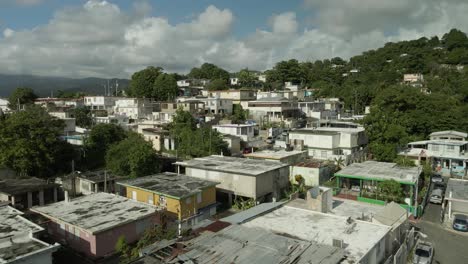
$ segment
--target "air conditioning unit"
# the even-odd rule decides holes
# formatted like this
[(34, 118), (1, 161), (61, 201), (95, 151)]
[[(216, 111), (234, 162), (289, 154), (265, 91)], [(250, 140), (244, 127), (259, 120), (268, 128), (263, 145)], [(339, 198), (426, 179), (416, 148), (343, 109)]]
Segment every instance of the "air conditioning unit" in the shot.
[(335, 239), (335, 237), (332, 241), (332, 244), (334, 247), (343, 248), (344, 244), (344, 241), (341, 239)]

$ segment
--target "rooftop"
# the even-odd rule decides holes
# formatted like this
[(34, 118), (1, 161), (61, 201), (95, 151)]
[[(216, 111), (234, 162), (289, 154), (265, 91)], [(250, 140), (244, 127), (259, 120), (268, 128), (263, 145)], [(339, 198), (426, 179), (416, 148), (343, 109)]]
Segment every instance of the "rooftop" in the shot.
[(8, 194), (9, 195), (13, 195), (49, 188), (56, 187), (57, 185), (53, 183), (48, 183), (44, 180), (36, 178), (9, 178), (7, 179), (0, 180), (0, 193)]
[(0, 207), (0, 240), (11, 237), (27, 233), (33, 233), (38, 232), (43, 230), (43, 228), (22, 217), (23, 213), (9, 206), (4, 205)]
[(379, 242), (380, 242), (389, 231), (390, 227), (363, 221), (355, 220), (350, 221), (345, 217), (311, 211), (287, 206), (283, 207), (263, 215), (243, 224), (243, 226), (252, 227), (261, 227), (269, 229), (276, 233), (285, 234), (300, 239), (326, 245), (333, 245), (334, 240), (342, 240), (347, 257), (347, 263), (356, 263), (363, 257)]
[(446, 131), (440, 131), (431, 133), (429, 136), (434, 136), (449, 135), (453, 135), (461, 137), (466, 138), (468, 137), (468, 134), (466, 133), (452, 130), (448, 130)]
[(354, 163), (346, 167), (339, 171), (334, 175), (338, 176), (352, 178), (371, 179), (380, 181), (389, 180), (394, 180), (401, 183), (408, 184), (414, 184), (417, 180), (419, 176), (420, 172), (420, 167), (401, 167), (394, 163), (371, 161), (366, 161), (362, 163)]
[(257, 160), (241, 158), (221, 156), (217, 155), (214, 155), (201, 158), (197, 158), (181, 162), (177, 162), (174, 164), (179, 165), (186, 167), (212, 171), (218, 171), (230, 173), (248, 175), (255, 176), (271, 171), (279, 169), (285, 167), (290, 166), (288, 165), (277, 161), (261, 160)]
[[(450, 200), (458, 200), (466, 202), (468, 202), (468, 180), (462, 180), (450, 178), (448, 181), (445, 193), (445, 199)], [(452, 195), (450, 198), (450, 193), (452, 193)]]
[(213, 127), (253, 127), (257, 125), (254, 124), (222, 124), (218, 125), (214, 125)]
[(115, 175), (109, 172), (107, 172), (103, 170), (97, 170), (99, 171), (94, 171), (84, 172), (76, 176), (82, 179), (92, 182), (96, 183), (99, 182), (104, 182), (107, 177), (107, 181), (112, 180), (118, 179), (123, 177)]
[(412, 142), (408, 143), (408, 145), (423, 145), (430, 144), (441, 145), (445, 145), (462, 146), (468, 144), (468, 141), (449, 140), (422, 140), (424, 141), (420, 141)]
[(205, 188), (216, 185), (219, 183), (211, 181), (205, 180), (174, 173), (166, 172), (164, 173), (120, 181), (119, 180), (118, 184), (126, 186), (134, 187), (148, 191), (154, 192), (160, 194), (177, 198), (182, 198), (194, 195), (200, 192)]
[(243, 211), (234, 214), (225, 218), (221, 219), (221, 221), (226, 222), (233, 224), (240, 224), (245, 222), (258, 216), (276, 209), (286, 203), (287, 202), (268, 202), (266, 203), (262, 203)]
[(0, 263), (13, 263), (14, 260), (30, 254), (37, 251), (41, 251), (50, 247), (59, 247), (57, 246), (51, 246), (37, 239), (33, 238), (28, 235), (22, 235), (24, 236), (19, 236), (7, 239), (0, 240)]
[(265, 97), (258, 99), (254, 101), (249, 101), (254, 103), (257, 102), (289, 102), (289, 99), (288, 99), (284, 97)]
[(304, 161), (302, 161), (297, 163), (292, 165), (292, 166), (301, 167), (318, 168), (322, 168), (320, 167), (326, 166), (326, 162), (321, 160), (308, 159)]
[(300, 155), (304, 154), (307, 155), (308, 151), (287, 151), (283, 149), (282, 150), (276, 151), (270, 150), (266, 150), (255, 152), (248, 154), (243, 155), (248, 158), (255, 158), (266, 159), (279, 160), (293, 156)]
[(385, 225), (392, 226), (397, 223), (403, 220), (403, 221), (406, 220), (407, 211), (398, 204), (394, 202), (385, 205), (374, 217), (374, 219), (378, 221), (380, 223)]
[(336, 197), (333, 197), (333, 207), (330, 213), (338, 216), (349, 217), (360, 220), (369, 221), (384, 208), (382, 207), (384, 206), (367, 203), (360, 202), (348, 199), (340, 199)]
[(79, 197), (68, 202), (63, 201), (40, 207), (34, 207), (30, 210), (41, 214), (48, 218), (65, 222), (71, 225), (73, 225), (93, 234), (108, 230), (115, 227), (141, 219), (156, 213), (159, 209), (158, 207), (143, 203), (140, 203), (124, 197), (101, 192)]
[[(320, 245), (313, 242), (305, 241), (287, 236), (273, 233), (261, 228), (232, 225), (216, 233), (206, 232), (195, 238), (184, 243), (186, 246), (183, 253), (170, 260), (162, 263), (233, 263), (242, 264), (261, 263), (304, 264), (314, 260), (314, 263), (331, 264), (339, 263), (344, 257), (344, 252), (342, 249), (330, 246)], [(149, 263), (158, 263), (156, 262), (146, 262)]]

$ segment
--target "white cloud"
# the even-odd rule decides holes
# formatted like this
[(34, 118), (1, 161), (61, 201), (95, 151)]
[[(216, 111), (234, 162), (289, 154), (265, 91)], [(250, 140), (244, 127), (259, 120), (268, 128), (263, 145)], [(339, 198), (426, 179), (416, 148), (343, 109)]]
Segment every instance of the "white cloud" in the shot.
[(286, 12), (274, 15), (267, 21), (270, 28), (266, 30), (259, 29), (242, 39), (233, 36), (232, 32), (235, 16), (230, 10), (209, 6), (189, 22), (173, 24), (166, 18), (149, 15), (150, 6), (147, 1), (134, 2), (134, 10), (125, 11), (109, 1), (87, 1), (83, 6), (59, 10), (48, 23), (29, 30), (17, 30), (5, 29), (0, 40), (0, 73), (24, 73), (78, 77), (92, 76), (129, 78), (133, 72), (149, 65), (162, 66), (168, 71), (188, 72), (191, 68), (205, 62), (211, 62), (234, 72), (245, 67), (262, 70), (272, 66), (279, 60), (294, 58), (304, 61), (339, 56), (346, 58), (371, 48), (377, 48), (387, 42), (442, 34), (455, 26), (468, 32), (468, 21), (465, 15), (468, 11), (468, 4), (461, 0), (448, 0), (440, 2), (435, 0), (332, 0), (328, 1), (305, 0), (305, 7), (311, 11), (309, 28), (300, 29), (295, 12)]

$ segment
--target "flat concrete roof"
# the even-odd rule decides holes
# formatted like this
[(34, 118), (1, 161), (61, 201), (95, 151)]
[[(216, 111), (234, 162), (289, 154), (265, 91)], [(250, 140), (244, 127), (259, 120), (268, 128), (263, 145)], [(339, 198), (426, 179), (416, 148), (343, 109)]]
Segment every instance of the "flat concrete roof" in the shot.
[(440, 131), (431, 133), (429, 136), (435, 136), (452, 135), (461, 137), (466, 138), (468, 137), (468, 134), (466, 133), (452, 130), (448, 130), (446, 131)]
[(240, 224), (254, 218), (258, 216), (276, 209), (286, 203), (287, 202), (271, 202), (267, 203), (262, 203), (255, 206), (246, 210), (239, 212), (225, 218), (221, 219), (221, 221), (226, 222), (233, 224)]
[(10, 237), (16, 236), (21, 234), (38, 232), (43, 230), (43, 228), (26, 219), (22, 217), (23, 213), (7, 205), (2, 205), (4, 206), (0, 206), (0, 240)]
[(264, 263), (301, 264), (310, 263), (313, 259), (313, 263), (332, 264), (338, 264), (344, 257), (344, 250), (336, 247), (325, 245), (299, 239), (284, 235), (274, 233), (262, 228), (233, 225), (215, 233), (206, 232), (195, 238), (184, 243), (188, 247), (184, 248), (187, 252), (175, 257), (181, 263), (235, 263), (239, 264)]
[(240, 127), (238, 128), (247, 127), (253, 127), (258, 125), (250, 124), (221, 124), (219, 125), (213, 125), (213, 127)]
[(0, 192), (9, 195), (13, 195), (30, 192), (31, 191), (36, 191), (45, 189), (50, 188), (57, 187), (58, 185), (54, 183), (48, 183), (44, 180), (36, 178), (9, 178), (0, 180)]
[(276, 170), (284, 167), (288, 167), (289, 165), (282, 163), (278, 161), (262, 160), (258, 160), (242, 158), (222, 156), (217, 155), (214, 155), (201, 158), (197, 158), (181, 162), (176, 162), (175, 165), (180, 165), (186, 167), (193, 168), (210, 171), (217, 171), (230, 173), (237, 174), (249, 175), (254, 176), (260, 175), (267, 172)]
[(303, 151), (287, 151), (283, 149), (278, 151), (269, 150), (265, 150), (251, 153), (248, 154), (244, 154), (245, 157), (250, 158), (269, 159), (276, 160), (280, 160), (284, 158), (293, 157), (291, 156), (301, 155), (305, 153), (307, 154), (308, 152), (307, 150)]
[(97, 170), (99, 171), (94, 171), (84, 172), (79, 174), (75, 174), (78, 178), (95, 183), (104, 182), (106, 178), (107, 180), (107, 181), (124, 178), (125, 177), (115, 175), (109, 172), (108, 171), (106, 176), (106, 170)]
[(346, 199), (340, 199), (333, 196), (333, 207), (330, 213), (338, 216), (349, 217), (360, 220), (370, 221), (372, 217), (379, 213), (384, 207), (383, 206)]
[(394, 163), (371, 161), (366, 161), (362, 163), (354, 163), (350, 165), (335, 173), (335, 176), (338, 176), (350, 178), (357, 178), (367, 180), (376, 180), (380, 181), (389, 180), (394, 180), (401, 183), (406, 184), (414, 184), (417, 180), (421, 171), (419, 167), (401, 167)]
[(194, 195), (201, 192), (204, 189), (211, 186), (216, 186), (219, 182), (210, 181), (188, 176), (169, 172), (142, 177), (120, 181), (118, 181), (118, 184), (125, 186), (138, 188), (147, 191), (176, 198), (182, 198)]
[(92, 234), (94, 234), (111, 229), (118, 226), (144, 218), (156, 213), (160, 208), (155, 206), (139, 202), (117, 195), (100, 192), (80, 197), (72, 200), (68, 202), (64, 201), (55, 203), (40, 207), (34, 207), (30, 210), (39, 213), (55, 221), (61, 221), (82, 229)]
[(276, 210), (253, 219), (241, 225), (244, 226), (265, 228), (274, 232), (291, 236), (300, 239), (326, 245), (333, 245), (333, 239), (342, 240), (345, 246), (344, 249), (347, 257), (344, 263), (358, 263), (360, 259), (366, 255), (379, 241), (381, 241), (391, 228), (387, 226), (358, 220), (347, 221), (347, 217), (321, 213), (289, 206), (286, 205)]
[[(463, 180), (450, 178), (448, 181), (447, 186), (445, 192), (445, 198), (443, 199), (450, 200), (456, 200), (461, 201), (468, 202), (468, 180)], [(450, 197), (450, 192), (452, 193), (452, 197)]]
[(59, 245), (51, 246), (37, 239), (31, 237), (27, 234), (21, 236), (17, 236), (6, 239), (0, 240), (0, 263), (17, 263), (13, 261), (26, 255), (32, 254), (35, 252), (46, 250), (50, 247), (51, 248), (57, 248)]

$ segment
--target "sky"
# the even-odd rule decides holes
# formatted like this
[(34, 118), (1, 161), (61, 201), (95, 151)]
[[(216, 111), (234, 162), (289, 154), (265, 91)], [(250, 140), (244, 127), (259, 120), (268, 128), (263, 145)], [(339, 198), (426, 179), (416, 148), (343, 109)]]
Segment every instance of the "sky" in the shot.
[(464, 0), (248, 0), (53, 0), (0, 0), (0, 74), (28, 74), (79, 78), (83, 77), (130, 78), (132, 73), (148, 66), (161, 66), (168, 72), (186, 73), (205, 62), (210, 62), (233, 72), (244, 68), (263, 70), (273, 67), (276, 62), (295, 58), (303, 62), (340, 56), (345, 59), (367, 50), (383, 46), (386, 42), (415, 39), (423, 36), (430, 37), (436, 35), (440, 37), (454, 27), (468, 33), (468, 1)]

